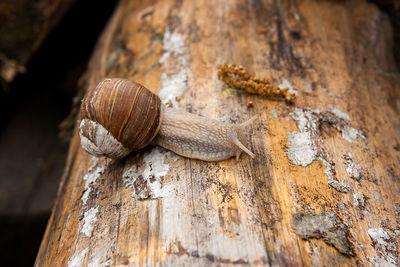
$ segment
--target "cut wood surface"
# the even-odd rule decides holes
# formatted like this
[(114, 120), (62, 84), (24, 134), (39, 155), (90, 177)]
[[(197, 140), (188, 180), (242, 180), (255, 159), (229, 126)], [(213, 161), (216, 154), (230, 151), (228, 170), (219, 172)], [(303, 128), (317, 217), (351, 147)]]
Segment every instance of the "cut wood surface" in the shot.
[[(392, 53), (392, 31), (388, 17), (373, 4), (362, 1), (237, 1), (121, 1), (96, 47), (86, 75), (86, 88), (91, 88), (105, 77), (130, 78), (158, 93), (163, 101), (196, 114), (238, 124), (259, 113), (260, 118), (248, 133), (250, 148), (258, 157), (253, 159), (246, 155), (219, 162), (207, 162), (183, 158), (160, 147), (148, 147), (120, 161), (93, 157), (82, 151), (79, 136), (75, 130), (59, 192), (35, 265), (44, 266), (226, 266), (234, 265), (309, 266), (344, 266), (399, 265), (400, 201), (400, 120), (400, 78), (395, 66)], [(269, 78), (277, 85), (289, 88), (298, 95), (293, 105), (230, 89), (217, 79), (217, 66), (225, 62), (243, 65), (255, 76)], [(253, 108), (246, 104), (253, 101)]]

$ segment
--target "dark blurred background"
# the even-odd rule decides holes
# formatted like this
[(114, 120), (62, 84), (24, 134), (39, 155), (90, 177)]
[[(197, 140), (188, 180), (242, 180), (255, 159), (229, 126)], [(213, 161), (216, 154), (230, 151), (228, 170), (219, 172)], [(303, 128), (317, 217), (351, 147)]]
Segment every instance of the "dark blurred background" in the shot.
[[(69, 143), (59, 138), (59, 125), (68, 115), (73, 97), (77, 90), (77, 82), (84, 72), (95, 43), (115, 7), (116, 1), (86, 1), (78, 0), (73, 3), (29, 59), (25, 66), (25, 73), (17, 74), (10, 83), (1, 79), (0, 98), (0, 236), (1, 266), (33, 266), (35, 259), (56, 195), (66, 158)], [(5, 7), (0, 2), (0, 9)], [(0, 24), (1, 14), (7, 11), (0, 11)]]
[[(60, 124), (68, 116), (73, 98), (77, 92), (78, 81), (84, 72), (96, 41), (115, 8), (117, 0), (99, 1), (69, 0), (58, 0), (50, 1), (54, 14), (55, 4), (62, 3), (59, 9), (63, 11), (59, 18), (51, 18), (48, 22), (39, 24), (46, 26), (43, 37), (37, 42), (37, 37), (43, 29), (24, 27), (20, 31), (17, 24), (6, 28), (4, 23), (11, 20), (17, 21), (22, 16), (22, 26), (38, 19), (38, 14), (30, 12), (25, 14), (26, 9), (34, 9), (36, 3), (45, 1), (9, 0), (1, 0), (0, 5), (0, 250), (2, 254), (1, 266), (32, 266), (34, 262), (57, 192), (59, 181), (62, 175), (68, 148), (68, 137), (60, 138)], [(398, 63), (400, 60), (400, 1), (394, 0), (381, 1), (375, 0), (375, 4), (388, 14), (393, 25), (395, 45), (394, 52)], [(10, 70), (17, 71), (15, 75), (1, 76), (6, 60), (4, 56), (9, 51), (17, 51), (22, 46), (35, 48), (25, 53), (10, 52), (23, 65)], [(9, 10), (16, 7), (15, 3), (21, 4), (13, 14)], [(18, 36), (10, 34), (10, 42), (7, 42), (8, 34), (18, 32)], [(15, 36), (19, 38), (17, 45), (12, 44)], [(23, 2), (33, 6), (21, 7)]]

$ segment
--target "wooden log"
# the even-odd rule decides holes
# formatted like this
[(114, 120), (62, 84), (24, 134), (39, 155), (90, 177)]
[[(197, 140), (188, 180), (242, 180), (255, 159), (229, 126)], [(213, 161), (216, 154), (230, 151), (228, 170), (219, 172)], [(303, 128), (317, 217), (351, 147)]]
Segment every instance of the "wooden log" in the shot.
[[(388, 18), (373, 4), (362, 1), (170, 1), (126, 1), (120, 3), (96, 47), (86, 77), (88, 89), (105, 77), (119, 77), (132, 79), (159, 93), (163, 100), (193, 113), (236, 123), (242, 122), (255, 114), (262, 115), (247, 137), (251, 147), (258, 157), (254, 160), (243, 154), (239, 161), (207, 162), (183, 158), (159, 147), (148, 147), (120, 161), (93, 157), (82, 151), (77, 130), (71, 141), (69, 156), (56, 201), (35, 265), (84, 266), (201, 266), (260, 265), (283, 266), (291, 265), (342, 266), (399, 265), (399, 211), (400, 169), (399, 74), (395, 67), (391, 49), (392, 33)], [(298, 92), (294, 105), (228, 89), (217, 77), (217, 65), (236, 61), (257, 76), (270, 78), (274, 83)], [(250, 100), (253, 104), (252, 109), (246, 105)]]

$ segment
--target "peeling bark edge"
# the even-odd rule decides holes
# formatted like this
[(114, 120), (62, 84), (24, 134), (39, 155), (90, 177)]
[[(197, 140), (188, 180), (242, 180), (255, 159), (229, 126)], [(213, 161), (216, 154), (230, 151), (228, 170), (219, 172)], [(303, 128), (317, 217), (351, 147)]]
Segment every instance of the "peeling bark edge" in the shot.
[(307, 240), (311, 238), (323, 238), (324, 242), (335, 247), (340, 253), (350, 256), (354, 256), (356, 255), (354, 251), (353, 246), (348, 239), (349, 232), (347, 227), (335, 213), (331, 212), (325, 212), (315, 215), (311, 215), (303, 213), (297, 213), (293, 215), (292, 219), (292, 226), (295, 230), (298, 235), (303, 239)]

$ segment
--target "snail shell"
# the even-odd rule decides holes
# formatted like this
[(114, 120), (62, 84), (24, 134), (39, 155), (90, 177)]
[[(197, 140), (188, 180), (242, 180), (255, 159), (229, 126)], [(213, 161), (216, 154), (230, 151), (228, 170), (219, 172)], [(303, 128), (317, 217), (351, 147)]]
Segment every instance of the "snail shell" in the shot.
[(82, 147), (89, 153), (98, 156), (107, 156), (111, 158), (121, 158), (133, 151), (138, 150), (148, 145), (154, 138), (159, 130), (162, 119), (162, 113), (161, 102), (159, 97), (141, 85), (132, 81), (123, 79), (105, 79), (96, 86), (94, 90), (90, 90), (83, 100), (81, 106), (81, 119), (80, 132)]
[(161, 102), (160, 98), (141, 85), (132, 81), (114, 78), (116, 79), (106, 79), (100, 83), (84, 97), (81, 106), (81, 113), (80, 134), (82, 147), (87, 152), (96, 156), (105, 156), (116, 159), (124, 157), (131, 152), (142, 148), (149, 144), (159, 145), (171, 150), (182, 156), (209, 161), (219, 161), (234, 156), (238, 159), (242, 151), (254, 158), (254, 154), (244, 145), (244, 129), (256, 119), (257, 115), (246, 122), (238, 125), (226, 123), (188, 113), (178, 109), (166, 108)]

